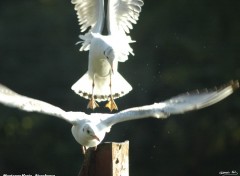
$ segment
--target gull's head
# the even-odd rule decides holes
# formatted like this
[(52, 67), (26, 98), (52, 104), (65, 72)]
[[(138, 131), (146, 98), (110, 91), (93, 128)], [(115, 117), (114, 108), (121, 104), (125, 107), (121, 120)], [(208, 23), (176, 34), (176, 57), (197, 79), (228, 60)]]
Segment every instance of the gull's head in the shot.
[(109, 47), (108, 48), (104, 50), (104, 54), (107, 59), (107, 60), (109, 63), (111, 67), (112, 72), (114, 72), (114, 63), (115, 57), (116, 59), (115, 53), (113, 49), (114, 48)]
[(103, 139), (105, 136), (105, 132), (98, 129), (97, 128), (95, 124), (90, 123), (86, 123), (82, 125), (74, 125), (72, 128), (72, 133), (74, 137), (77, 142), (84, 146), (90, 147), (94, 147), (98, 145)]

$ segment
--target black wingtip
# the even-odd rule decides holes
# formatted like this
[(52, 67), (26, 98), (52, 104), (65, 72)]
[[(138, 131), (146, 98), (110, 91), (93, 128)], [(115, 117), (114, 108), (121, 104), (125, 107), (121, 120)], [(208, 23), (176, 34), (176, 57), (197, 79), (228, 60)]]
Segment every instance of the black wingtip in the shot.
[(231, 80), (229, 83), (229, 85), (231, 85), (234, 91), (238, 89), (239, 87), (239, 81), (237, 80)]

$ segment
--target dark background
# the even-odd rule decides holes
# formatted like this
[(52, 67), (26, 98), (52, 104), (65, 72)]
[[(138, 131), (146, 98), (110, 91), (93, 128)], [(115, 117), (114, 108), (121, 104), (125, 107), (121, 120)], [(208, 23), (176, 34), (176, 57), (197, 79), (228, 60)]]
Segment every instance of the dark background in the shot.
[[(220, 85), (226, 83), (232, 79), (239, 79), (240, 75), (240, 9), (240, 0), (162, 0), (160, 1), (145, 1), (138, 23), (131, 32), (131, 37), (138, 42), (131, 45), (136, 55), (130, 56), (127, 62), (120, 64), (119, 71), (133, 87), (133, 91), (121, 98), (116, 100), (120, 110), (131, 107), (154, 103), (187, 91)], [(74, 93), (69, 87), (86, 72), (88, 59), (88, 52), (79, 52), (79, 46), (74, 45), (78, 41), (79, 29), (76, 15), (70, 0), (1, 0), (0, 5), (0, 82), (6, 85), (19, 93), (57, 105), (65, 110), (91, 112), (86, 109), (87, 101)], [(111, 141), (120, 142), (130, 140), (130, 176), (160, 175), (169, 176), (175, 175), (182, 176), (190, 175), (201, 176), (210, 176), (219, 175), (219, 171), (230, 171), (235, 170), (240, 173), (240, 121), (239, 116), (240, 110), (239, 91), (226, 100), (206, 109), (181, 115), (173, 116), (167, 120), (148, 119), (122, 123), (113, 127), (111, 133), (107, 134), (104, 141)], [(58, 176), (77, 175), (83, 160), (81, 152), (81, 147), (73, 138), (70, 130), (72, 126), (61, 120), (48, 116), (35, 113), (27, 113), (0, 105), (0, 172), (8, 174), (54, 174)], [(94, 112), (107, 112), (101, 108)]]

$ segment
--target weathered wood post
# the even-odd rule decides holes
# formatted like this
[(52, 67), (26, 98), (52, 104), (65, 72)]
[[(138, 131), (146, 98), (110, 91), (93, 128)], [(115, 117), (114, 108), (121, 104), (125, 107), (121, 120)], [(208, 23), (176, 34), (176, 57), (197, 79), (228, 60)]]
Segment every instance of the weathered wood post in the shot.
[(96, 151), (94, 148), (90, 148), (87, 150), (83, 164), (78, 176), (129, 176), (129, 141), (124, 141), (126, 142), (118, 143), (113, 143), (115, 142), (107, 143), (103, 143), (99, 145), (98, 145)]

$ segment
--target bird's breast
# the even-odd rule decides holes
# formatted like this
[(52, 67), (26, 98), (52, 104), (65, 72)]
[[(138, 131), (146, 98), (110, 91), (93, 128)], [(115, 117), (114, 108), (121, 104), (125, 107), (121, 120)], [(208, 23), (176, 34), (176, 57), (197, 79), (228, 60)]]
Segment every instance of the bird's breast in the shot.
[(89, 53), (89, 59), (88, 70), (90, 74), (95, 75), (102, 77), (104, 77), (109, 76), (111, 69), (111, 67), (107, 59), (104, 54), (104, 50), (108, 47), (106, 43), (103, 40), (99, 39), (94, 39), (91, 44), (91, 47)]

